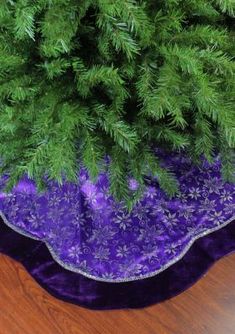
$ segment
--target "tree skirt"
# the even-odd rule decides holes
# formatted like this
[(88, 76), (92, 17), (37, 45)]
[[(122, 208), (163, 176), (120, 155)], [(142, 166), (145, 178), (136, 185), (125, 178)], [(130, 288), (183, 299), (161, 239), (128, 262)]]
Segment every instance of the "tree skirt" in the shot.
[[(95, 184), (91, 182), (85, 169), (81, 169), (77, 184), (65, 183), (61, 186), (54, 182), (47, 181), (48, 187), (46, 192), (38, 193), (32, 180), (24, 177), (9, 195), (1, 191), (0, 198), (0, 208), (2, 217), (5, 224), (1, 224), (0, 251), (22, 262), (35, 279), (50, 292), (60, 298), (92, 308), (102, 309), (128, 307), (139, 307), (163, 300), (179, 293), (191, 285), (208, 269), (210, 265), (223, 256), (235, 250), (235, 231), (233, 222), (235, 210), (235, 185), (223, 182), (220, 175), (220, 162), (219, 158), (211, 165), (206, 162), (199, 168), (193, 165), (188, 158), (178, 154), (161, 155), (165, 165), (174, 171), (180, 184), (181, 192), (176, 198), (169, 199), (159, 187), (156, 179), (148, 180), (146, 191), (143, 197), (130, 214), (126, 211), (121, 203), (116, 203), (108, 193), (109, 184), (106, 173), (101, 174)], [(134, 180), (130, 180), (130, 186), (133, 192), (138, 186)], [(1, 179), (0, 189), (4, 188), (7, 176)]]

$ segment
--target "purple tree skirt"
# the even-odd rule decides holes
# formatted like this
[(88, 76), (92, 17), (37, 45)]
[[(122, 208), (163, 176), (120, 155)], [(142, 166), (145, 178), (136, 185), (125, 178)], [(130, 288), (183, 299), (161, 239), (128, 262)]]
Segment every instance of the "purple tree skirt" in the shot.
[[(5, 224), (1, 224), (0, 251), (20, 261), (38, 282), (55, 296), (87, 307), (102, 309), (130, 307), (140, 307), (164, 300), (181, 292), (194, 283), (216, 260), (235, 250), (235, 231), (234, 227), (235, 199), (235, 185), (223, 182), (220, 175), (220, 162), (218, 158), (211, 166), (205, 162), (200, 168), (193, 166), (187, 158), (178, 154), (162, 156), (165, 165), (175, 171), (182, 192), (176, 197), (170, 200), (159, 187), (156, 179), (148, 182), (145, 194), (130, 214), (124, 209), (122, 204), (117, 204), (108, 193), (109, 184), (106, 173), (101, 174), (96, 184), (91, 183), (85, 170), (81, 169), (77, 184), (65, 183), (61, 186), (48, 180), (48, 190), (43, 193), (37, 193), (34, 182), (24, 177), (9, 195), (2, 191), (7, 178), (2, 176), (0, 188), (0, 212)], [(138, 186), (134, 180), (130, 180), (130, 187), (134, 192)]]

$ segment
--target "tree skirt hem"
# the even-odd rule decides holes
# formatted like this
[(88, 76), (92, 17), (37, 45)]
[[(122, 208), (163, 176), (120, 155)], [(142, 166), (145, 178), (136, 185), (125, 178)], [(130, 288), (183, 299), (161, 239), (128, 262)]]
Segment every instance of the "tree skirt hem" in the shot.
[(139, 308), (151, 305), (171, 298), (181, 293), (190, 287), (202, 277), (214, 263), (226, 255), (235, 252), (235, 220), (220, 229), (197, 239), (183, 257), (162, 272), (152, 277), (129, 282), (125, 282), (117, 284), (106, 282), (97, 281), (66, 269), (56, 262), (49, 250), (43, 241), (37, 240), (18, 233), (9, 226), (3, 223), (0, 224), (1, 237), (0, 240), (0, 252), (7, 255), (21, 263), (36, 281), (46, 290), (54, 296), (64, 301), (92, 309), (99, 309), (97, 310), (128, 308)]

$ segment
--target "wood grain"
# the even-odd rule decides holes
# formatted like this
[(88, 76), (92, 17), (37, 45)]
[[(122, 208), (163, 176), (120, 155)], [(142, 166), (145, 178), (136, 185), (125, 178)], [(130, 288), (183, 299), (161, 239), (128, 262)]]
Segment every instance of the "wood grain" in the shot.
[(44, 291), (30, 276), (21, 265), (5, 256), (0, 255), (0, 334), (235, 334), (235, 253), (221, 260), (197, 283), (193, 287), (177, 297), (163, 303), (139, 310), (92, 311), (57, 300)]

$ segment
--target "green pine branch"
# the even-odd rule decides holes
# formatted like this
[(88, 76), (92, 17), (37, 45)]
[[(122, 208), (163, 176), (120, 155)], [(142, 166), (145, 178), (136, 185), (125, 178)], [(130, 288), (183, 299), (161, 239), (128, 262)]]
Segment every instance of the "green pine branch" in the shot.
[[(24, 173), (34, 179), (39, 187), (43, 189), (45, 175), (62, 183), (67, 179), (77, 181), (77, 175), (80, 164), (85, 166), (93, 180), (107, 167), (110, 178), (111, 194), (130, 210), (140, 199), (146, 187), (146, 177), (151, 178), (171, 197), (178, 192), (178, 185), (172, 172), (164, 167), (160, 159), (151, 149), (155, 144), (159, 149), (181, 150), (200, 163), (202, 155), (212, 163), (216, 153), (220, 153), (222, 164), (221, 171), (226, 180), (232, 180), (234, 165), (231, 152), (235, 146), (235, 127), (234, 98), (235, 94), (234, 29), (233, 23), (234, 11), (234, 0), (169, 0), (165, 1), (109, 0), (61, 0), (57, 1), (41, 0), (0, 0), (0, 156), (2, 162), (0, 172), (10, 175), (8, 190)], [(130, 190), (128, 181), (133, 178), (138, 182), (138, 189)], [(110, 165), (104, 163), (105, 156), (110, 158)]]

